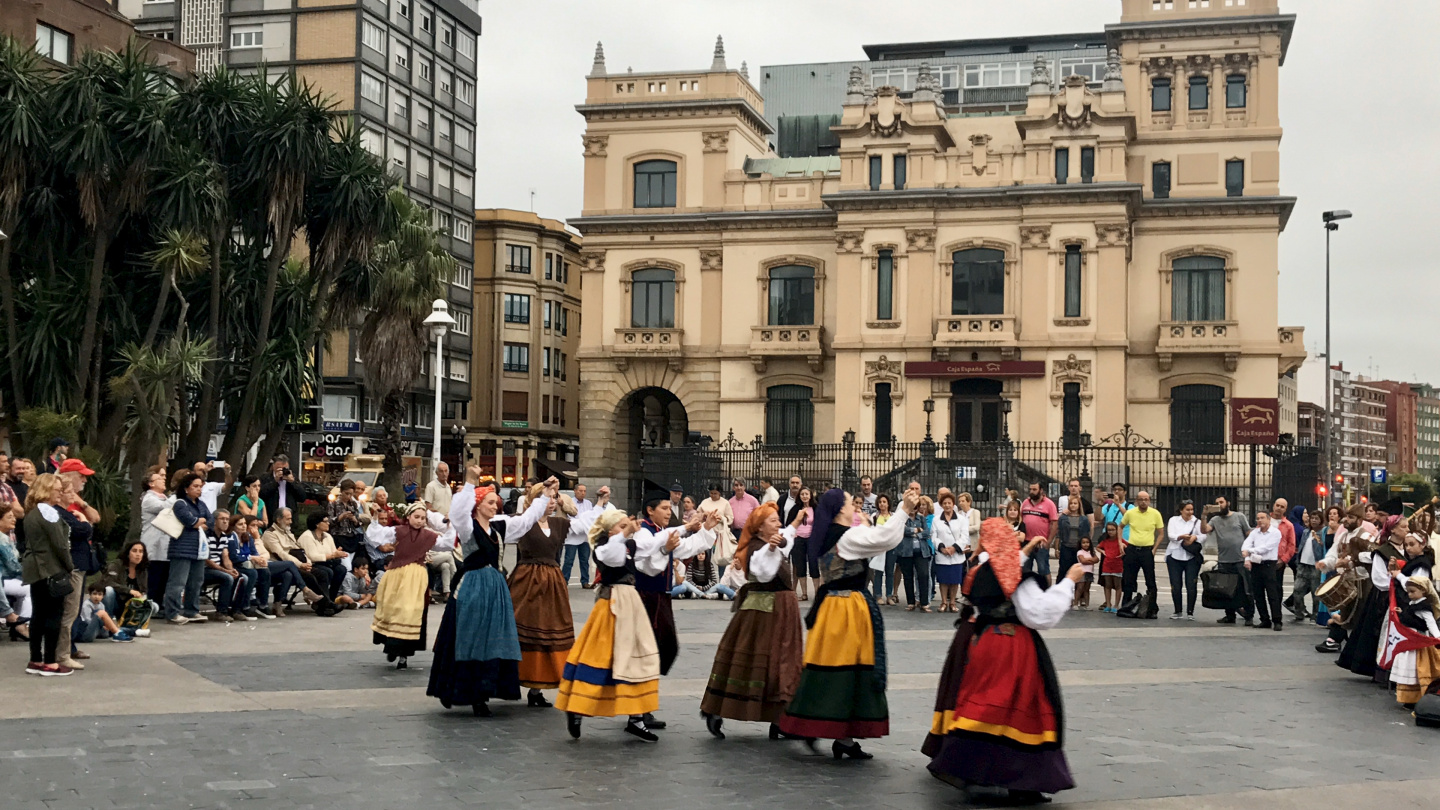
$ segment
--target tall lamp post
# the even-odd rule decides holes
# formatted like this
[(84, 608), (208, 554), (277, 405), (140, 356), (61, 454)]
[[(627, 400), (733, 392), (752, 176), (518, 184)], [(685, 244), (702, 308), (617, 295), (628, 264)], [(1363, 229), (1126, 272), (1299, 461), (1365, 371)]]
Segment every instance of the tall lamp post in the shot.
[(1331, 375), (1334, 361), (1331, 352), (1331, 233), (1339, 229), (1339, 220), (1351, 218), (1353, 214), (1348, 210), (1342, 209), (1322, 212), (1322, 220), (1325, 231), (1325, 281), (1325, 421), (1322, 441), (1325, 455), (1325, 479), (1327, 483), (1332, 480), (1334, 469), (1334, 464), (1332, 440), (1333, 404), (1333, 386)]
[(442, 425), (442, 389), (444, 376), (443, 359), (443, 341), (450, 328), (457, 322), (448, 312), (448, 303), (443, 299), (435, 299), (432, 304), (432, 313), (422, 322), (428, 327), (436, 342), (434, 371), (435, 389), (435, 406), (433, 426), (434, 432), (432, 454), (432, 475), (438, 467), (441, 457)]

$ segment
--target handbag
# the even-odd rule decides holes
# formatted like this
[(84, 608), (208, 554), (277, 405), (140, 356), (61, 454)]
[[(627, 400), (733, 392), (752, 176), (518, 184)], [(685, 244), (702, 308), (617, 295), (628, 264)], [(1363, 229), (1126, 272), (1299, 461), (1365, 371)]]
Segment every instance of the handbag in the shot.
[(177, 539), (184, 530), (184, 527), (174, 512), (173, 506), (168, 506), (159, 513), (152, 522), (153, 526), (161, 531), (172, 539)]
[(71, 581), (70, 573), (66, 572), (53, 575), (47, 578), (47, 586), (49, 593), (52, 598), (62, 598), (67, 596), (74, 592), (74, 587)]
[(1414, 711), (1416, 726), (1433, 727), (1440, 727), (1440, 695), (1432, 692), (1422, 696), (1415, 706)]
[(1240, 587), (1240, 579), (1238, 574), (1219, 570), (1210, 570), (1201, 573), (1202, 585), (1202, 605), (1209, 609), (1228, 609), (1233, 607)]

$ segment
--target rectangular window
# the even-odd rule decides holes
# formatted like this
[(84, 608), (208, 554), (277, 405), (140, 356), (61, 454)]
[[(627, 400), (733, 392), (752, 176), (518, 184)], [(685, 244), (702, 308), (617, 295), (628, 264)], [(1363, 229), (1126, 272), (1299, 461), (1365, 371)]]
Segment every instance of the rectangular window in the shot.
[(375, 104), (383, 106), (385, 85), (382, 80), (366, 72), (362, 72), (360, 82), (361, 94), (362, 98)]
[(475, 87), (473, 83), (462, 78), (458, 81), (459, 86), (457, 100), (473, 106), (475, 101)]
[(362, 44), (383, 55), (385, 51), (386, 36), (384, 30), (379, 26), (373, 23), (367, 17), (362, 24)]
[(530, 348), (528, 344), (505, 343), (503, 349), (503, 370), (508, 372), (529, 373), (529, 354)]
[(1191, 256), (1175, 259), (1172, 268), (1172, 321), (1189, 322), (1224, 321), (1226, 316), (1225, 286), (1226, 282), (1225, 262), (1223, 258), (1211, 256)]
[(418, 65), (420, 78), (425, 81), (430, 81), (432, 78), (432, 68), (431, 63), (427, 60), (420, 60)]
[(1167, 162), (1157, 162), (1152, 165), (1152, 186), (1154, 199), (1164, 199), (1169, 197), (1171, 184), (1171, 164)]
[(530, 246), (512, 245), (506, 244), (506, 271), (525, 274), (531, 274), (531, 250)]
[(515, 422), (528, 423), (528, 392), (522, 391), (502, 391), (502, 420)]
[(263, 26), (257, 26), (232, 27), (230, 31), (230, 49), (234, 50), (243, 49), (259, 48), (263, 47)]
[(544, 278), (547, 280), (551, 280), (553, 267), (554, 256), (555, 255), (547, 252), (545, 255), (545, 265)]
[(1009, 62), (1003, 63), (969, 64), (965, 66), (964, 87), (970, 88), (1020, 86), (1029, 84), (1033, 68), (1033, 61), (1029, 62)]
[(815, 268), (803, 265), (785, 265), (771, 268), (769, 275), (769, 325), (814, 325), (815, 283)]
[(1188, 106), (1190, 110), (1206, 110), (1209, 106), (1209, 88), (1208, 77), (1202, 76), (1191, 76), (1189, 80), (1189, 95)]
[(1055, 182), (1058, 184), (1066, 184), (1068, 180), (1069, 170), (1069, 154), (1070, 150), (1067, 148), (1055, 148)]
[(474, 145), (474, 137), (473, 132), (470, 128), (460, 125), (455, 127), (455, 134), (454, 143), (456, 148), (468, 151), (473, 151)]
[(876, 316), (877, 320), (886, 321), (893, 319), (894, 262), (893, 252), (889, 250), (881, 250), (877, 258), (877, 309)]
[(402, 17), (408, 19), (410, 16), (410, 4), (409, 0), (397, 0), (396, 5), (398, 14)]
[(392, 88), (393, 108), (394, 115), (397, 119), (404, 120), (408, 120), (409, 116), (409, 96)]
[(1243, 196), (1244, 188), (1244, 160), (1227, 160), (1225, 165), (1226, 169), (1226, 186), (1227, 196), (1236, 197)]
[(456, 225), (454, 233), (455, 238), (462, 241), (469, 242), (471, 238), (472, 230), (471, 222), (463, 216), (456, 219)]
[(401, 44), (398, 39), (392, 39), (392, 50), (394, 57), (394, 65), (397, 72), (404, 73), (408, 73), (410, 65), (410, 52), (408, 46)]
[(1062, 446), (1068, 450), (1078, 449), (1080, 445), (1081, 400), (1080, 393), (1080, 384), (1075, 382), (1063, 383), (1062, 420)]
[(1226, 107), (1233, 109), (1246, 107), (1247, 97), (1246, 76), (1238, 74), (1227, 75), (1226, 86)]
[(475, 37), (461, 30), (458, 35), (458, 50), (461, 56), (468, 61), (473, 63), (476, 53), (476, 42)]
[(972, 248), (952, 253), (952, 315), (983, 315), (1004, 314), (1005, 269), (1005, 255), (1003, 251), (990, 248)]
[(470, 362), (468, 359), (454, 358), (447, 357), (446, 360), (448, 378), (454, 380), (468, 383), (469, 379)]
[(1152, 82), (1152, 112), (1169, 112), (1172, 108), (1172, 83), (1170, 78), (1154, 78)]
[(469, 289), (473, 287), (473, 268), (467, 265), (457, 264), (451, 280), (451, 284), (458, 287)]
[(530, 304), (531, 300), (530, 295), (505, 293), (503, 297), (504, 319), (506, 323), (526, 324), (530, 323)]
[(472, 325), (472, 316), (470, 312), (462, 310), (455, 310), (454, 313), (456, 321), (454, 328), (454, 332), (459, 335), (466, 336), (471, 335)]
[(447, 94), (453, 94), (454, 75), (450, 70), (443, 68), (439, 68), (439, 87), (441, 92)]
[(1064, 285), (1064, 318), (1081, 318), (1082, 284), (1082, 256), (1080, 252), (1080, 246), (1072, 244), (1066, 246)]
[(813, 442), (814, 407), (812, 397), (814, 390), (807, 386), (795, 385), (775, 385), (767, 388), (766, 419), (766, 441), (771, 444), (786, 445), (807, 445)]
[(453, 48), (455, 41), (455, 29), (453, 25), (447, 24), (442, 24), (441, 29), (441, 40), (443, 45)]
[(542, 378), (548, 378), (551, 376), (551, 350), (548, 348), (542, 348)]
[(437, 143), (448, 152), (452, 137), (453, 120), (448, 116), (442, 114), (437, 117), (435, 130), (436, 129)]
[(893, 435), (893, 424), (892, 383), (875, 383), (875, 410), (874, 427), (875, 443), (883, 445), (888, 445)]
[(542, 423), (547, 425), (550, 421), (550, 396), (548, 395), (542, 395)]
[(357, 417), (357, 397), (352, 395), (334, 394), (324, 394), (322, 401), (322, 416), (324, 420), (339, 421), (355, 421)]
[(568, 309), (562, 306), (558, 307), (560, 326), (560, 331), (562, 336), (568, 336)]
[(1092, 183), (1094, 179), (1095, 167), (1095, 149), (1092, 147), (1082, 147), (1080, 151), (1081, 157), (1081, 183)]
[(543, 328), (547, 329), (551, 329), (552, 323), (552, 302), (546, 300), (543, 304)]
[(430, 12), (426, 11), (422, 11), (420, 19), (422, 31), (429, 33), (433, 31), (433, 18)]
[(563, 352), (559, 354), (559, 358), (557, 366), (557, 372), (561, 381), (567, 381), (567, 374), (566, 370), (567, 366), (567, 355)]
[(869, 159), (869, 190), (876, 191), (880, 189), (881, 184), (883, 160), (881, 156), (877, 155), (872, 155)]
[(677, 188), (678, 166), (674, 161), (662, 160), (648, 160), (639, 162), (634, 165), (633, 201), (636, 208), (674, 208), (677, 203)]
[(894, 188), (898, 190), (905, 188), (907, 177), (907, 157), (903, 154), (898, 154), (894, 156), (893, 166), (894, 182)]

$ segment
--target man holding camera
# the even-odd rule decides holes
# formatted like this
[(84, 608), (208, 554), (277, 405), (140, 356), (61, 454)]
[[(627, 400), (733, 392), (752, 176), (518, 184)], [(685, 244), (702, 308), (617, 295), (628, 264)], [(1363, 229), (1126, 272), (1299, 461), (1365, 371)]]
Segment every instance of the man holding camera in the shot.
[(282, 454), (273, 457), (268, 475), (262, 479), (260, 496), (266, 507), (266, 513), (270, 515), (279, 515), (281, 509), (297, 509), (305, 499), (303, 491), (296, 482), (288, 457)]

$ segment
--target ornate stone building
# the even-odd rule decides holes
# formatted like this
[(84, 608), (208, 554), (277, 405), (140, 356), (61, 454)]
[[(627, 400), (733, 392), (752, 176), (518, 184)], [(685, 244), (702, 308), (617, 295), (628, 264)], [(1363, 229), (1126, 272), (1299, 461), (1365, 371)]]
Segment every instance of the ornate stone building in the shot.
[[(599, 48), (579, 112), (586, 118), (581, 259), (580, 416), (582, 477), (638, 485), (640, 447), (734, 434), (779, 443), (835, 442), (851, 429), (860, 441), (922, 439), (932, 418), (934, 434), (962, 441), (1052, 441), (1086, 432), (1101, 437), (1126, 427), (1191, 454), (1225, 441), (1229, 397), (1276, 397), (1279, 378), (1304, 360), (1303, 329), (1277, 323), (1278, 240), (1295, 202), (1279, 186), (1278, 74), (1294, 22), (1273, 0), (1122, 1), (1122, 19), (1093, 37), (1106, 43), (1104, 62), (1083, 67), (1009, 39), (988, 60), (1018, 83), (1017, 104), (977, 115), (968, 90), (949, 91), (926, 61), (890, 85), (852, 64), (823, 148), (777, 158), (775, 119), (745, 69), (730, 70), (719, 42), (709, 70), (610, 74)], [(924, 43), (929, 52), (985, 54), (985, 42)]]

